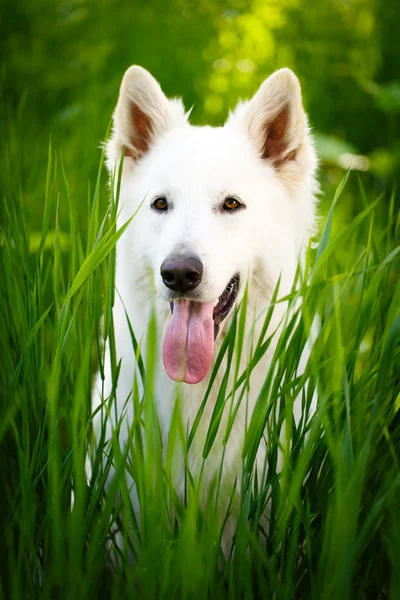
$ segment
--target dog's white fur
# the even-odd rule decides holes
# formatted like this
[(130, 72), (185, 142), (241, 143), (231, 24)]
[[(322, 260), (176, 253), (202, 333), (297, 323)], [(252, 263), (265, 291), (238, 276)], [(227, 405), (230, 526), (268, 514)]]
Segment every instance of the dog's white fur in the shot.
[[(196, 291), (199, 301), (216, 301), (234, 274), (240, 273), (241, 283), (237, 303), (241, 300), (248, 279), (248, 308), (242, 368), (246, 365), (251, 339), (257, 339), (262, 320), (258, 321), (250, 335), (255, 318), (268, 308), (275, 285), (281, 276), (280, 293), (282, 297), (290, 292), (299, 258), (307, 245), (315, 222), (316, 159), (305, 113), (302, 106), (300, 86), (297, 78), (288, 68), (277, 71), (266, 80), (252, 99), (239, 105), (222, 128), (196, 127), (189, 124), (181, 100), (167, 100), (156, 80), (144, 69), (134, 65), (125, 72), (114, 117), (114, 129), (107, 147), (107, 164), (111, 173), (117, 172), (124, 152), (120, 198), (119, 226), (139, 210), (118, 243), (117, 250), (116, 285), (118, 292), (114, 314), (117, 360), (122, 359), (116, 395), (116, 413), (112, 409), (108, 423), (108, 435), (115, 424), (115, 414), (127, 413), (119, 438), (122, 445), (133, 417), (133, 403), (128, 400), (137, 368), (125, 311), (128, 315), (144, 356), (149, 319), (154, 309), (161, 344), (165, 327), (170, 319), (169, 293), (160, 276), (160, 265), (172, 253), (193, 253), (200, 257), (204, 267), (203, 279)], [(206, 379), (196, 385), (177, 384), (166, 375), (159, 355), (157, 365), (155, 397), (163, 435), (166, 439), (179, 385), (183, 424), (190, 429), (208, 384), (211, 368)], [(243, 401), (226, 449), (224, 473), (239, 471), (247, 409), (250, 413), (266, 374), (274, 347), (274, 343), (252, 374), (248, 406)], [(203, 415), (192, 452), (192, 466), (195, 471), (221, 381), (217, 379)], [(225, 198), (234, 195), (247, 207), (230, 215), (220, 209)], [(174, 208), (160, 215), (151, 208), (154, 199), (165, 195)], [(110, 357), (106, 351), (104, 399), (111, 394)], [(232, 318), (233, 310), (221, 325), (215, 348), (215, 357)], [(287, 306), (283, 303), (276, 306), (270, 330), (278, 327)], [(93, 411), (101, 401), (102, 381), (98, 375), (93, 396)], [(297, 419), (301, 408), (299, 401), (293, 410)], [(264, 451), (260, 446), (259, 465), (264, 461)], [(226, 415), (219, 430), (223, 435)], [(211, 453), (210, 466), (217, 457)], [(208, 467), (209, 478), (215, 472)], [(221, 447), (216, 440), (215, 451)]]

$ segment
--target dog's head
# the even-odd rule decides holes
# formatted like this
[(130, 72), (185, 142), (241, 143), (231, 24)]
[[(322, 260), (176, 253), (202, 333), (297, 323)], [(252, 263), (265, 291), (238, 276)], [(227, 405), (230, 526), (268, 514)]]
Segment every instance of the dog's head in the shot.
[(172, 315), (166, 329), (163, 347), (163, 358), (166, 371), (173, 379), (196, 383), (204, 378), (212, 362), (215, 337), (243, 288), (243, 283), (257, 271), (257, 277), (274, 284), (280, 275), (290, 283), (302, 244), (307, 237), (314, 219), (314, 174), (316, 163), (301, 99), (300, 85), (295, 75), (288, 68), (276, 72), (264, 82), (251, 101), (239, 105), (222, 128), (194, 127), (189, 124), (181, 100), (168, 100), (155, 80), (145, 69), (133, 65), (124, 75), (114, 118), (114, 129), (107, 148), (108, 166), (114, 173), (123, 154), (124, 160), (121, 193), (122, 215), (127, 219), (140, 205), (140, 209), (132, 224), (131, 260), (138, 264), (136, 276), (143, 277), (140, 265), (150, 265), (158, 295), (170, 304)]

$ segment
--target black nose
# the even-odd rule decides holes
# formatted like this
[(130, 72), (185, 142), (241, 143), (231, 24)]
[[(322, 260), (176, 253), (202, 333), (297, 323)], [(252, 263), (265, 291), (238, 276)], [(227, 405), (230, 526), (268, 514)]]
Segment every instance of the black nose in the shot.
[(182, 293), (184, 293), (192, 290), (198, 286), (202, 278), (203, 270), (203, 266), (201, 262), (198, 258), (191, 256), (185, 256), (187, 257), (171, 258), (165, 259), (161, 266), (161, 276), (165, 285), (170, 289)]

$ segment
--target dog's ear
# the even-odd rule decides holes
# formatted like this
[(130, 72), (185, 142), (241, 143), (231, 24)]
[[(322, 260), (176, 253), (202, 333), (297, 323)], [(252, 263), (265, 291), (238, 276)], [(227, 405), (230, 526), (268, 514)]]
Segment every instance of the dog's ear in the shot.
[(298, 79), (290, 69), (285, 68), (278, 71), (265, 80), (253, 98), (248, 102), (240, 106), (231, 117), (231, 121), (235, 122), (244, 128), (259, 152), (261, 157), (266, 160), (282, 173), (286, 168), (293, 169), (304, 144), (308, 129), (306, 116), (302, 106), (301, 91)]
[(186, 117), (181, 99), (168, 99), (163, 93), (159, 84), (148, 71), (138, 66), (132, 66), (126, 71), (121, 84), (118, 102), (113, 117), (113, 132), (107, 147), (107, 152), (110, 169), (121, 157), (125, 148), (125, 157), (129, 157), (135, 162), (142, 158), (156, 138), (171, 128), (186, 124)]

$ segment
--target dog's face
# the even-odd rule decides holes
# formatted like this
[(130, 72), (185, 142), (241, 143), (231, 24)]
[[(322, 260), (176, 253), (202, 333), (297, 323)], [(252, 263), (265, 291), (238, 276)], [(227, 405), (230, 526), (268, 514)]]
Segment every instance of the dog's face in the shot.
[(168, 302), (182, 297), (204, 302), (217, 300), (230, 280), (238, 273), (243, 281), (248, 275), (250, 258), (260, 253), (261, 249), (256, 247), (260, 237), (257, 233), (263, 200), (262, 196), (267, 186), (271, 194), (279, 194), (272, 179), (265, 186), (265, 167), (257, 158), (256, 152), (240, 132), (226, 128), (196, 128), (188, 125), (166, 134), (149, 152), (143, 159), (132, 184), (137, 203), (146, 198), (137, 216), (146, 229), (146, 237), (152, 250), (150, 258), (158, 294)]
[(212, 362), (215, 337), (243, 290), (245, 282), (263, 265), (265, 272), (256, 275), (276, 282), (283, 264), (297, 259), (299, 240), (306, 232), (303, 226), (300, 237), (293, 234), (293, 215), (309, 211), (311, 220), (314, 206), (296, 207), (296, 197), (312, 175), (315, 159), (308, 139), (306, 119), (301, 103), (300, 88), (296, 77), (288, 70), (280, 71), (268, 79), (250, 103), (240, 107), (222, 128), (189, 126), (181, 102), (168, 100), (150, 74), (138, 67), (131, 67), (125, 74), (114, 119), (114, 134), (108, 146), (109, 165), (113, 170), (125, 151), (121, 196), (124, 214), (127, 218), (139, 207), (131, 236), (140, 236), (140, 244), (132, 242), (132, 260), (138, 263), (137, 276), (146, 277), (151, 272), (158, 296), (170, 305), (172, 315), (166, 329), (163, 350), (164, 368), (173, 379), (196, 383), (204, 378)]

